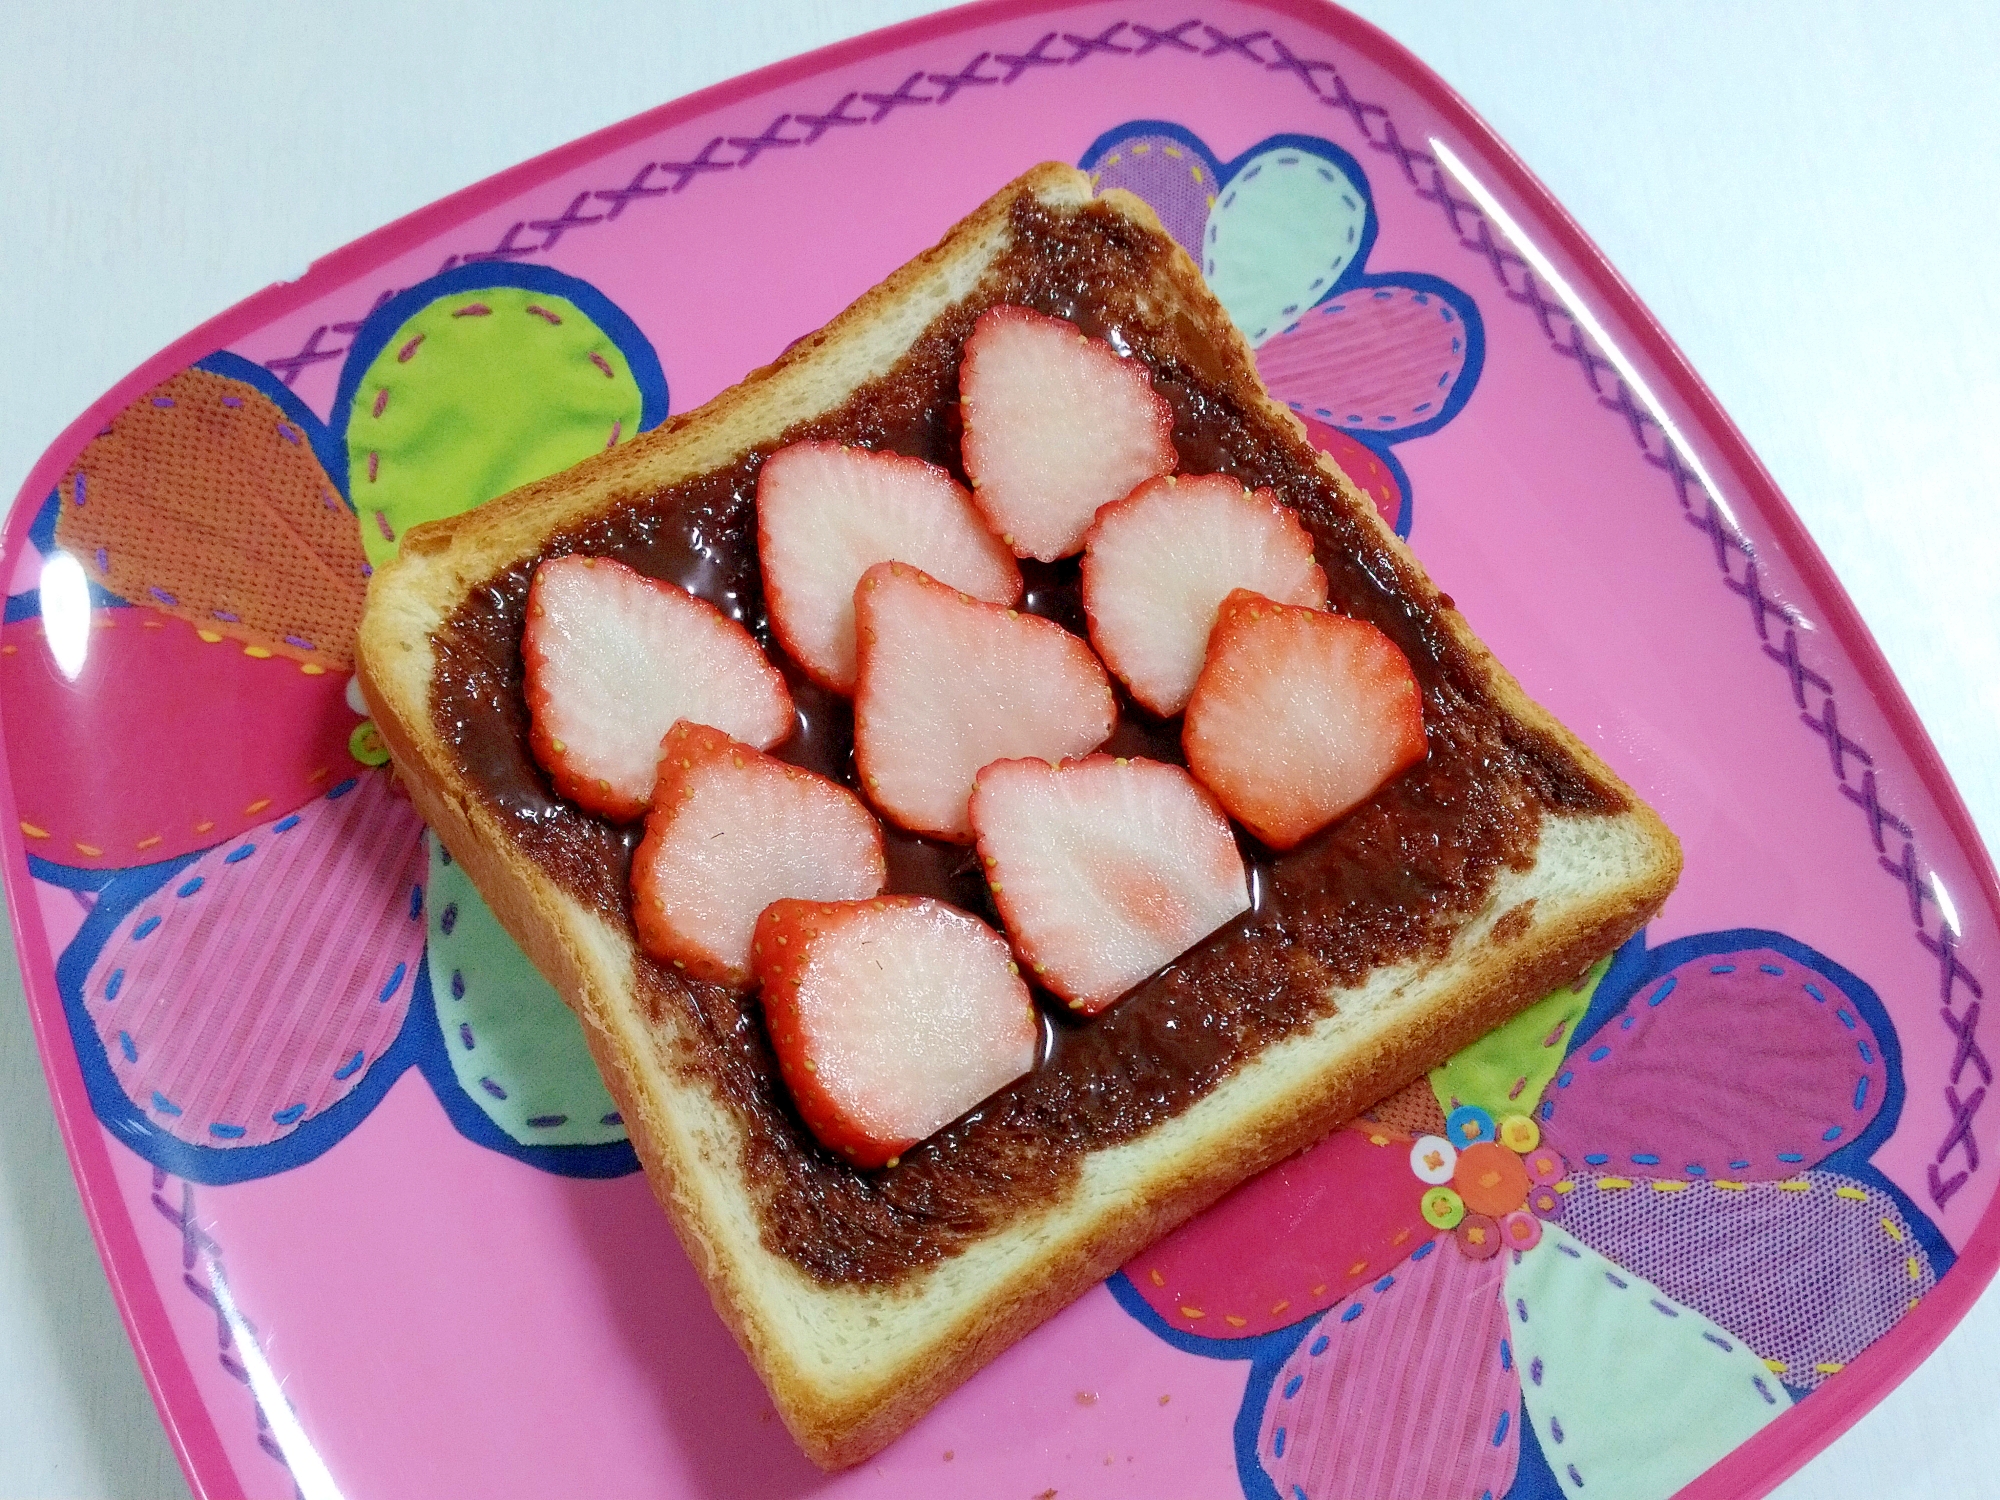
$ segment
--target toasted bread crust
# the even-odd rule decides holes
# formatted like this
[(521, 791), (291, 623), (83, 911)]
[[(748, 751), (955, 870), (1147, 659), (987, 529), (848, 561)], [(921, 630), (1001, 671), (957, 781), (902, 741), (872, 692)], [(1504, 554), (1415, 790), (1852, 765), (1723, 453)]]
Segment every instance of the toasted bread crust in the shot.
[[(1087, 177), (1050, 163), (1031, 170), (820, 331), (696, 411), (554, 477), (406, 535), (399, 558), (376, 572), (360, 634), (359, 674), (370, 708), (415, 803), (518, 942), (574, 1009), (654, 1189), (725, 1320), (762, 1376), (785, 1423), (815, 1462), (837, 1469), (878, 1451), (975, 1370), (1142, 1248), (1252, 1175), (1302, 1148), (1588, 967), (1656, 913), (1680, 873), (1680, 850), (1670, 831), (1576, 737), (1523, 693), (1330, 458), (1314, 457), (1353, 513), (1375, 528), (1498, 703), (1626, 812), (1547, 818), (1533, 869), (1502, 872), (1487, 906), (1460, 931), (1444, 959), (1397, 965), (1336, 996), (1338, 1010), (1305, 1034), (1273, 1043), (1189, 1108), (1131, 1141), (1090, 1153), (1072, 1189), (891, 1286), (823, 1285), (765, 1247), (741, 1168), (741, 1123), (724, 1102), (674, 1065), (689, 1043), (672, 1011), (648, 1013), (629, 936), (570, 896), (513, 842), (432, 727), (433, 639), (473, 587), (541, 551), (553, 533), (620, 502), (702, 474), (841, 402), (855, 387), (886, 372), (939, 312), (968, 293), (1008, 240), (1009, 210), (1025, 195), (1061, 213), (1092, 201)], [(1312, 451), (1297, 417), (1263, 393), (1248, 345), (1215, 306), (1193, 263), (1176, 248), (1161, 295), (1202, 310), (1233, 386)], [(1148, 206), (1116, 190), (1096, 200), (1164, 239)]]

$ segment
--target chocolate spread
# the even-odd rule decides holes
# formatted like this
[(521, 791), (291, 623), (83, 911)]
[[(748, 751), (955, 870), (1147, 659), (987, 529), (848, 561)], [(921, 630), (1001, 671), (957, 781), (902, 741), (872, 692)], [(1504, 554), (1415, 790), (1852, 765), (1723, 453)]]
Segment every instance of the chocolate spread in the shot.
[[(688, 981), (640, 957), (637, 984), (652, 1016), (677, 1016), (696, 1039), (677, 1064), (735, 1106), (746, 1132), (744, 1171), (758, 1200), (765, 1243), (823, 1282), (882, 1284), (952, 1253), (1014, 1210), (1050, 1199), (1071, 1180), (1085, 1151), (1128, 1140), (1186, 1108), (1250, 1055), (1333, 1011), (1327, 988), (1357, 981), (1378, 965), (1444, 951), (1457, 924), (1481, 907), (1500, 868), (1529, 865), (1545, 813), (1614, 813), (1627, 805), (1618, 789), (1588, 779), (1562, 750), (1485, 694), (1477, 666), (1438, 618), (1445, 601), (1352, 513), (1296, 434), (1237, 396), (1255, 378), (1236, 349), (1215, 344), (1182, 314), (1162, 321), (1146, 289), (1159, 284), (1164, 245), (1103, 208), (1061, 217), (1027, 200), (1013, 208), (1014, 240), (969, 299), (940, 315), (893, 370), (782, 440), (823, 438), (919, 456), (959, 473), (956, 374), (961, 347), (979, 310), (1006, 301), (1070, 319), (1145, 363), (1173, 410), (1180, 469), (1271, 487), (1298, 510), (1328, 576), (1333, 607), (1379, 626), (1408, 655), (1422, 689), (1430, 754), (1333, 827), (1280, 855), (1244, 836), (1253, 907), (1099, 1017), (1081, 1022), (1043, 995), (1044, 1049), (1035, 1070), (882, 1171), (858, 1171), (819, 1146), (792, 1110), (751, 997)], [(557, 798), (528, 753), (519, 643), (532, 564), (523, 563), (478, 588), (435, 639), (434, 727), (519, 847), (575, 898), (630, 928), (627, 870), (638, 827), (616, 828)], [(701, 478), (619, 504), (608, 515), (554, 536), (544, 555), (603, 554), (691, 589), (745, 624), (783, 669), (800, 711), (800, 730), (774, 753), (854, 786), (850, 706), (809, 682), (771, 639), (755, 551), (754, 481), (774, 441)], [(887, 829), (891, 891), (935, 894), (1000, 925), (970, 851)], [(1025, 567), (1027, 609), (1084, 632), (1075, 559)], [(1154, 719), (1123, 696), (1110, 752), (1182, 762), (1179, 721)]]

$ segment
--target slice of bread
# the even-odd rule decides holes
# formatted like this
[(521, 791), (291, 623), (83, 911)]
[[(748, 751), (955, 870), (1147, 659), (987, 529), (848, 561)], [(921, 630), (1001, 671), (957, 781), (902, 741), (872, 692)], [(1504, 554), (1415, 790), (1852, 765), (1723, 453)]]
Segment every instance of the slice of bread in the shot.
[[(1028, 172), (827, 326), (703, 407), (570, 470), (455, 518), (413, 529), (373, 581), (359, 645), (362, 688), (414, 801), (503, 922), (576, 1011), (654, 1188), (714, 1299), (806, 1453), (831, 1468), (878, 1451), (977, 1368), (1153, 1240), (1255, 1173), (1303, 1147), (1584, 969), (1635, 931), (1666, 899), (1681, 866), (1674, 836), (1585, 746), (1525, 696), (1360, 494), (1259, 384), (1250, 349), (1146, 205), (1060, 165)], [(1002, 301), (1067, 317), (1145, 363), (1175, 408), (1180, 467), (1274, 487), (1307, 524), (1338, 608), (1381, 624), (1410, 657), (1423, 685), (1431, 756), (1332, 829), (1281, 857), (1250, 847), (1259, 900), (1252, 911), (1097, 1019), (1047, 1021), (1053, 1050), (1036, 1071), (883, 1172), (860, 1173), (818, 1148), (791, 1112), (750, 998), (685, 981), (637, 953), (625, 884), (628, 836), (556, 800), (526, 757), (518, 641), (528, 576), (544, 556), (596, 551), (686, 583), (768, 638), (755, 571), (754, 474), (764, 455), (810, 436), (919, 454), (956, 468), (956, 356), (977, 311)], [(892, 837), (892, 889), (941, 888), (993, 920), (964, 852)], [(787, 672), (800, 694), (802, 757), (840, 771), (845, 705)], [(1178, 732), (1128, 708), (1113, 751), (1178, 759)], [(1029, 602), (1076, 628), (1072, 563), (1030, 572)]]

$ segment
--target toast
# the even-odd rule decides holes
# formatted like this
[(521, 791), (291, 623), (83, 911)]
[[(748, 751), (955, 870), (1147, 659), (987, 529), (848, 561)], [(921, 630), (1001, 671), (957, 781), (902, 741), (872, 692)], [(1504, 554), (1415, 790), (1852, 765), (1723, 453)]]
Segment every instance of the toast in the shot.
[[(413, 800), (513, 935), (576, 1011), (652, 1185), (712, 1296), (802, 1448), (824, 1467), (852, 1465), (883, 1447), (972, 1372), (1160, 1235), (1582, 972), (1656, 913), (1679, 875), (1680, 850), (1670, 831), (1583, 744), (1524, 695), (1359, 492), (1259, 383), (1250, 349), (1147, 205), (1061, 165), (1035, 167), (827, 325), (704, 406), (580, 465), (458, 517), (415, 528), (372, 582), (358, 646), (362, 689)], [(1004, 301), (1065, 317), (1143, 362), (1172, 406), (1180, 468), (1272, 487), (1304, 520), (1338, 609), (1378, 624), (1409, 656), (1422, 688), (1431, 755), (1330, 829), (1281, 856), (1252, 845), (1254, 907), (1098, 1018), (1046, 1017), (1043, 1062), (885, 1171), (859, 1171), (818, 1146), (791, 1109), (751, 998), (687, 980), (638, 953), (625, 883), (632, 835), (557, 800), (527, 753), (519, 645), (528, 579), (538, 560), (572, 552), (602, 553), (701, 593), (769, 640), (756, 573), (755, 470), (784, 443), (814, 437), (919, 455), (957, 471), (957, 354), (978, 311)], [(890, 831), (891, 889), (939, 894), (993, 921), (990, 897), (966, 851)], [(853, 780), (847, 707), (773, 651), (796, 695), (803, 727), (780, 753)], [(1030, 607), (1082, 632), (1071, 563), (1026, 566)], [(1178, 730), (1126, 705), (1108, 751), (1180, 761)]]

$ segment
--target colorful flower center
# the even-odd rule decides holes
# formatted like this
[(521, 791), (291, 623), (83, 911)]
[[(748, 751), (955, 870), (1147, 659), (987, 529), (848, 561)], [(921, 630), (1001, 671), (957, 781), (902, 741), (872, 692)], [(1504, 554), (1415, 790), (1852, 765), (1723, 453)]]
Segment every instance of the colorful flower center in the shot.
[(1541, 1145), (1539, 1127), (1528, 1115), (1510, 1115), (1498, 1121), (1479, 1106), (1459, 1106), (1447, 1118), (1445, 1136), (1423, 1136), (1412, 1146), (1411, 1172), (1426, 1186), (1419, 1205), (1423, 1218), (1436, 1229), (1451, 1231), (1461, 1252), (1475, 1259), (1486, 1259), (1504, 1249), (1529, 1250), (1540, 1241), (1540, 1219), (1559, 1216), (1566, 1165), (1558, 1152)]

